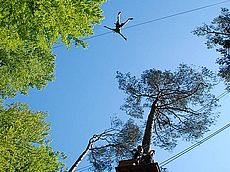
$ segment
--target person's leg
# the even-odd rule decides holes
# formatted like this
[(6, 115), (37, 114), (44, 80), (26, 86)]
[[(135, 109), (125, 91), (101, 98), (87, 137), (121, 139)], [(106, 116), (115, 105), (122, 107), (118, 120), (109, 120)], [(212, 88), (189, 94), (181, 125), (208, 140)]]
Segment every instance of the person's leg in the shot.
[(120, 34), (127, 42), (127, 39), (124, 35), (119, 32), (118, 34)]
[(120, 23), (120, 18), (121, 12), (118, 12), (117, 19), (117, 23), (121, 24)]
[(121, 26), (122, 27), (127, 24), (130, 20), (133, 20), (133, 18), (128, 18), (126, 21), (120, 24)]
[(120, 20), (120, 16), (121, 12), (119, 12), (117, 16), (117, 20), (116, 23), (114, 23), (116, 27), (117, 30), (121, 28)]

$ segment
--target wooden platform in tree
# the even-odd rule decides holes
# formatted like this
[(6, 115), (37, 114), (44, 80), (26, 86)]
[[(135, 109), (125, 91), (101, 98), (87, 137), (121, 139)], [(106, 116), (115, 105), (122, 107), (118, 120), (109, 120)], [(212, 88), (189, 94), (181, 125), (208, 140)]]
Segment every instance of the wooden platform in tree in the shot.
[(160, 170), (158, 164), (158, 163), (142, 164), (137, 164), (137, 161), (132, 159), (130, 160), (125, 160), (119, 161), (119, 163), (118, 167), (114, 168), (116, 169), (116, 172), (160, 172)]

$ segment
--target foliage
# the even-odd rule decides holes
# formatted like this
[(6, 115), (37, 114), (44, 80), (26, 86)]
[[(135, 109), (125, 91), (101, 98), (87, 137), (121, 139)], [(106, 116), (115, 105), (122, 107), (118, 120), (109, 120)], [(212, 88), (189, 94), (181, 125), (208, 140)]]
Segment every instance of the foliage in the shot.
[(32, 1), (22, 0), (14, 0), (10, 1), (0, 1), (0, 27), (1, 31), (0, 36), (0, 47), (4, 47), (6, 48), (13, 49), (18, 47), (18, 45), (33, 45), (33, 47), (48, 48), (59, 40), (69, 46), (71, 40), (74, 40), (77, 45), (78, 43), (79, 37), (84, 37), (89, 36), (93, 34), (92, 30), (94, 25), (98, 23), (103, 19), (102, 12), (100, 7), (105, 0), (83, 0), (79, 1), (69, 0), (54, 0), (56, 1), (48, 0), (36, 0)]
[(35, 87), (35, 86), (39, 89), (43, 88), (47, 83), (48, 81), (52, 81), (54, 78), (54, 63), (55, 57), (50, 50), (41, 49), (37, 48), (28, 47), (26, 48), (19, 48), (14, 51), (8, 51), (4, 49), (0, 49), (0, 74), (1, 72), (0, 79), (0, 97), (4, 98), (9, 97), (14, 97), (19, 90), (22, 94), (27, 94), (29, 87)]
[[(124, 104), (121, 108), (126, 111), (127, 114), (135, 118), (144, 118), (145, 109), (149, 111), (148, 119), (146, 125), (142, 143), (142, 146), (146, 147), (150, 146), (152, 140), (154, 145), (167, 149), (171, 149), (175, 147), (179, 138), (182, 138), (189, 141), (201, 138), (205, 132), (207, 132), (210, 126), (214, 123), (216, 115), (212, 112), (213, 108), (217, 106), (217, 103), (214, 95), (210, 91), (215, 84), (217, 84), (217, 79), (214, 73), (203, 67), (201, 70), (195, 69), (183, 64), (181, 64), (175, 72), (152, 69), (144, 71), (140, 78), (137, 78), (129, 73), (123, 74), (119, 72), (117, 73), (117, 77), (119, 84), (119, 88), (125, 92), (127, 96)], [(152, 136), (152, 131), (155, 134)]]
[(45, 121), (46, 114), (39, 112), (33, 112), (29, 109), (27, 105), (23, 104), (15, 103), (17, 104), (10, 105), (9, 108), (4, 108), (2, 104), (0, 107), (0, 150), (1, 154), (0, 159), (0, 171), (16, 172), (20, 171), (27, 172), (34, 171), (38, 172), (59, 171), (63, 168), (63, 165), (59, 158), (61, 153), (53, 151), (48, 142), (46, 138), (48, 134), (49, 129), (49, 125)]
[(230, 13), (229, 9), (223, 8), (221, 10), (221, 14), (215, 18), (213, 20), (210, 25), (205, 24), (201, 27), (197, 27), (193, 32), (195, 35), (200, 36), (205, 36), (207, 40), (206, 44), (208, 48), (213, 48), (217, 46), (218, 47), (217, 51), (221, 53), (222, 57), (218, 59), (217, 58), (217, 62), (220, 66), (220, 70), (219, 73), (228, 83), (230, 80), (230, 55), (227, 51), (225, 47), (226, 41), (230, 41)]
[(70, 0), (57, 0), (53, 1), (49, 0), (36, 0), (32, 1), (22, 0), (14, 0), (10, 1), (0, 1), (0, 74), (0, 98), (13, 97), (19, 91), (25, 95), (30, 87), (36, 87), (40, 89), (47, 85), (48, 82), (54, 80), (54, 61), (55, 57), (52, 53), (52, 45), (59, 43), (63, 43), (69, 47), (72, 42), (76, 45), (86, 46), (86, 43), (80, 38), (89, 36), (93, 34), (93, 29), (94, 25), (99, 23), (103, 18), (100, 7), (105, 0), (80, 0), (76, 1)]
[[(89, 155), (89, 160), (92, 164), (92, 171), (111, 171), (113, 167), (114, 162), (117, 162), (123, 158), (131, 158), (132, 154), (131, 150), (133, 150), (140, 141), (141, 137), (141, 133), (140, 129), (136, 123), (135, 124), (133, 120), (129, 119), (125, 124), (121, 123), (117, 125), (114, 133), (110, 135), (107, 135), (107, 137), (103, 139), (101, 143), (91, 149), (91, 151)], [(114, 124), (119, 121), (115, 120), (113, 122)]]
[[(205, 67), (198, 69), (190, 67), (182, 63), (175, 72), (152, 69), (144, 71), (140, 78), (133, 76), (129, 73), (123, 74), (121, 72), (117, 72), (117, 77), (119, 84), (119, 88), (125, 92), (127, 96), (124, 105), (120, 108), (126, 111), (127, 114), (134, 118), (139, 118), (143, 119), (145, 112), (149, 111), (145, 127), (135, 123), (133, 119), (128, 120), (124, 125), (119, 119), (114, 119), (111, 126), (119, 131), (102, 139), (102, 142), (98, 145), (90, 149), (89, 161), (93, 164), (92, 171), (111, 171), (114, 163), (122, 159), (127, 159), (132, 158), (132, 152), (142, 140), (142, 146), (144, 147), (150, 146), (152, 140), (154, 145), (169, 150), (173, 149), (177, 145), (177, 141), (181, 138), (187, 141), (190, 141), (198, 139), (202, 137), (204, 133), (208, 131), (210, 126), (215, 122), (217, 115), (212, 111), (217, 105), (217, 100), (211, 92), (211, 90), (218, 82), (216, 75)], [(150, 141), (144, 142), (149, 139), (146, 136), (150, 137)], [(147, 146), (144, 143), (150, 144)]]

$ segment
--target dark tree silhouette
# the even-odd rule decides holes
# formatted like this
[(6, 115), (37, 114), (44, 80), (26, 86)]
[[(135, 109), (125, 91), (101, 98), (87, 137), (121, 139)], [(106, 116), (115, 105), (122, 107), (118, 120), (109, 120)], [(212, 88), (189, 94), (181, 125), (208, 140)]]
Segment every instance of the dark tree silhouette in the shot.
[[(74, 163), (70, 168), (68, 171), (69, 172), (74, 172), (77, 168), (80, 163), (83, 159), (90, 151), (94, 151), (94, 149), (102, 149), (106, 147), (115, 146), (116, 146), (115, 144), (111, 144), (111, 141), (109, 141), (111, 136), (115, 136), (114, 135), (116, 131), (117, 130), (110, 128), (112, 129), (108, 129), (99, 134), (94, 134), (89, 140), (87, 145), (85, 149), (78, 157)], [(107, 141), (106, 145), (103, 146), (99, 148), (94, 148), (94, 144), (99, 141), (102, 141), (100, 140), (105, 140)]]
[[(210, 126), (215, 122), (217, 115), (212, 111), (217, 105), (217, 100), (211, 92), (211, 88), (217, 84), (217, 78), (214, 73), (203, 67), (198, 70), (183, 64), (181, 64), (175, 72), (152, 69), (144, 71), (140, 78), (133, 76), (129, 73), (123, 74), (118, 71), (116, 77), (118, 80), (119, 88), (125, 92), (127, 96), (124, 105), (120, 108), (123, 110), (129, 115), (134, 118), (139, 118), (148, 119), (144, 127), (134, 122), (134, 120), (130, 120), (126, 123), (122, 125), (117, 125), (113, 128), (120, 128), (118, 132), (105, 139), (107, 143), (103, 143), (91, 149), (89, 159), (92, 164), (92, 171), (111, 171), (114, 163), (122, 159), (127, 159), (132, 158), (132, 150), (136, 148), (141, 142), (144, 149), (144, 153), (147, 153), (150, 149), (151, 144), (158, 146), (167, 150), (173, 149), (177, 144), (177, 140), (182, 139), (189, 141), (195, 140), (202, 137), (204, 133), (208, 131)], [(143, 115), (148, 112), (147, 118)], [(111, 146), (106, 146), (108, 142)], [(142, 135), (142, 130), (144, 130), (144, 134)]]
[(219, 72), (220, 76), (224, 78), (227, 82), (229, 85), (230, 79), (230, 55), (229, 51), (230, 45), (230, 14), (229, 9), (223, 8), (221, 10), (221, 14), (215, 18), (213, 20), (210, 25), (206, 24), (203, 24), (203, 26), (197, 27), (193, 32), (195, 35), (200, 36), (205, 36), (207, 40), (206, 44), (208, 48), (212, 48), (217, 47), (217, 51), (221, 53), (222, 57), (218, 58), (217, 62), (220, 66), (220, 70)]
[(69, 169), (68, 172), (73, 172), (77, 170), (78, 166), (85, 156), (88, 155), (89, 160), (92, 165), (91, 170), (94, 171), (111, 171), (113, 166), (113, 162), (116, 162), (123, 157), (128, 157), (129, 159), (132, 155), (131, 151), (141, 139), (141, 132), (136, 123), (131, 119), (124, 123), (118, 118), (113, 118), (111, 122), (111, 128), (107, 129), (99, 134), (94, 134), (89, 140), (87, 145), (85, 149), (77, 158), (73, 164)]
[[(117, 132), (104, 139), (104, 143), (102, 142), (98, 145), (91, 149), (90, 148), (89, 161), (91, 162), (92, 166), (91, 170), (99, 172), (104, 171), (111, 171), (113, 168), (114, 162), (118, 162), (120, 159), (125, 158), (131, 158), (132, 156), (132, 151), (140, 141), (141, 140), (141, 136), (142, 134), (138, 125), (131, 119), (130, 119), (124, 124), (119, 120), (115, 120), (115, 123), (116, 122), (120, 123), (112, 128), (117, 128)], [(114, 124), (114, 120), (113, 123)]]
[[(181, 64), (176, 72), (167, 71), (163, 71), (152, 69), (144, 71), (140, 78), (137, 78), (129, 73), (123, 74), (119, 72), (117, 73), (117, 77), (119, 84), (119, 88), (125, 92), (127, 96), (125, 103), (121, 108), (129, 115), (136, 118), (144, 118), (144, 110), (146, 107), (149, 111), (143, 138), (142, 145), (146, 154), (149, 151), (151, 143), (166, 149), (171, 149), (175, 147), (178, 139), (182, 138), (188, 141), (201, 138), (208, 129), (215, 121), (215, 114), (212, 112), (213, 108), (217, 106), (217, 103), (214, 95), (210, 93), (211, 88), (217, 83), (215, 75), (206, 68), (202, 68), (201, 71), (196, 70), (186, 65)], [(208, 106), (205, 105), (209, 102)]]

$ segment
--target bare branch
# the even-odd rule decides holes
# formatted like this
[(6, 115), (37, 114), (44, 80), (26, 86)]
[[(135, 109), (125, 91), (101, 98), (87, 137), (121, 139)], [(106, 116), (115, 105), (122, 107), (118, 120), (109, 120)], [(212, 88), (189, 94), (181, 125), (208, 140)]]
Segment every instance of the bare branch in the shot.
[(91, 148), (89, 150), (93, 151), (103, 149), (109, 147), (115, 147), (120, 145), (122, 144), (108, 144), (103, 146)]
[(93, 142), (91, 142), (91, 139), (90, 139), (86, 148), (82, 153), (77, 159), (71, 167), (68, 172), (74, 172), (75, 171), (79, 164), (86, 155), (90, 149), (91, 145), (92, 147)]
[(182, 123), (184, 123), (181, 119), (175, 112), (170, 110), (171, 109), (166, 108), (166, 110), (170, 112), (172, 114)]
[(194, 115), (198, 115), (199, 113), (196, 111), (191, 110), (193, 109), (187, 108), (182, 109), (177, 107), (170, 107), (172, 106), (166, 108), (170, 109), (182, 112), (189, 113)]
[(219, 34), (223, 35), (230, 36), (230, 33), (226, 33), (213, 31), (209, 31), (205, 29), (202, 29), (202, 31), (206, 32), (208, 34)]
[[(178, 96), (174, 96), (176, 99), (172, 102), (167, 104), (163, 104), (163, 105), (159, 107), (165, 107), (173, 104), (180, 100), (185, 99), (191, 96), (196, 93), (199, 89), (200, 86), (204, 84), (203, 83), (199, 83), (196, 88), (190, 89), (192, 90), (185, 91), (183, 90), (179, 92), (178, 94), (181, 95), (179, 94), (184, 94), (184, 95)], [(184, 93), (182, 93), (182, 91), (186, 92)], [(176, 93), (171, 93), (174, 94)]]
[(79, 164), (82, 160), (87, 154), (90, 150), (94, 150), (93, 149), (92, 147), (94, 143), (100, 140), (106, 140), (107, 135), (108, 136), (111, 136), (115, 130), (113, 129), (108, 129), (103, 132), (99, 134), (94, 134), (89, 140), (87, 145), (85, 149), (77, 159), (71, 167), (68, 172), (74, 172), (78, 166)]
[(169, 124), (169, 126), (176, 130), (177, 130), (179, 129), (175, 127), (171, 122), (171, 121), (168, 116), (161, 112), (160, 113), (165, 117), (166, 117), (167, 120)]
[(166, 144), (164, 140), (162, 140), (161, 136), (158, 134), (157, 129), (155, 124), (154, 126), (154, 130), (157, 137), (163, 144)]

